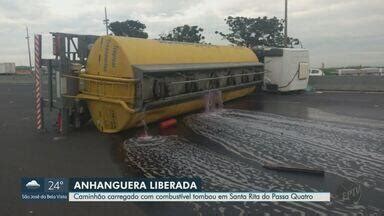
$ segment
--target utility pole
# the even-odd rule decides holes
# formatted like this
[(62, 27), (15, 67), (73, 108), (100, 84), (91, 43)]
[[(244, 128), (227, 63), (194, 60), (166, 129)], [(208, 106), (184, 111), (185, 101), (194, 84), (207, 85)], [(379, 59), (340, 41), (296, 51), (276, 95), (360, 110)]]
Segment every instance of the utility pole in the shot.
[(32, 69), (31, 56), (30, 49), (30, 45), (29, 38), (30, 40), (28, 28), (26, 25), (26, 35), (25, 39), (27, 40), (28, 51), (29, 61), (30, 70), (32, 73)]
[(287, 27), (288, 25), (288, 19), (287, 15), (288, 11), (288, 3), (287, 1), (289, 0), (285, 0), (285, 14), (284, 29), (284, 44), (286, 48), (288, 45)]
[(107, 17), (107, 10), (105, 6), (104, 10), (105, 8), (105, 20), (104, 18), (103, 22), (105, 25), (106, 31), (106, 35), (109, 35), (108, 27), (109, 23), (109, 19)]

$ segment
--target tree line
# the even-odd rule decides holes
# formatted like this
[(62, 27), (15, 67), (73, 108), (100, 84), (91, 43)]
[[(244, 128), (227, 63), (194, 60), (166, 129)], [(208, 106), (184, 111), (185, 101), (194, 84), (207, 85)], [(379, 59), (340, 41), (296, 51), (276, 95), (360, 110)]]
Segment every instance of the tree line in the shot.
[[(215, 31), (216, 34), (233, 44), (240, 46), (252, 47), (256, 46), (279, 47), (284, 47), (284, 20), (275, 17), (269, 18), (265, 16), (263, 17), (252, 18), (244, 17), (235, 17), (229, 16), (224, 20), (228, 26), (228, 33), (226, 33)], [(158, 39), (163, 40), (196, 43), (205, 43), (203, 34), (204, 29), (196, 25), (187, 25), (177, 26), (167, 33), (160, 34)], [(148, 33), (145, 33), (146, 25), (137, 20), (128, 20), (120, 22), (118, 21), (110, 23), (108, 27), (116, 36), (122, 36), (142, 38), (148, 38)], [(288, 37), (287, 44), (292, 47), (300, 43), (299, 39), (290, 37)]]

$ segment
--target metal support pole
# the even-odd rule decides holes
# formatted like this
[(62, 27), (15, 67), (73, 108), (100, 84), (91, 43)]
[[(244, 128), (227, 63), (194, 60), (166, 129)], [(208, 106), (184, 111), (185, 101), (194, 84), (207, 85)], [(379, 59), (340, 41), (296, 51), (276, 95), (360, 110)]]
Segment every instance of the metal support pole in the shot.
[(287, 30), (288, 22), (288, 15), (287, 17), (288, 9), (288, 3), (287, 1), (289, 0), (285, 0), (285, 14), (284, 29), (284, 46), (287, 47), (288, 45), (288, 38), (287, 34), (288, 34)]
[(29, 34), (28, 27), (26, 27), (26, 35), (27, 33), (26, 37), (28, 49), (29, 63), (30, 69), (29, 67), (30, 71), (31, 73), (32, 71), (32, 65), (31, 56), (30, 47), (30, 43), (29, 38), (30, 40)]
[(107, 17), (107, 10), (105, 6), (104, 10), (105, 8), (105, 19), (103, 21), (105, 25), (106, 31), (106, 35), (109, 35), (108, 24), (109, 26), (109, 19)]
[(41, 85), (41, 78), (40, 74), (41, 62), (41, 43), (42, 39), (41, 35), (37, 34), (34, 37), (34, 41), (35, 61), (35, 74), (34, 78), (35, 84), (35, 94), (36, 124), (36, 128), (38, 131), (42, 131), (44, 123), (43, 120), (43, 108), (42, 104)]
[(52, 60), (48, 60), (48, 80), (49, 96), (49, 110), (52, 111), (53, 105), (53, 79), (52, 81), (53, 77), (53, 73)]

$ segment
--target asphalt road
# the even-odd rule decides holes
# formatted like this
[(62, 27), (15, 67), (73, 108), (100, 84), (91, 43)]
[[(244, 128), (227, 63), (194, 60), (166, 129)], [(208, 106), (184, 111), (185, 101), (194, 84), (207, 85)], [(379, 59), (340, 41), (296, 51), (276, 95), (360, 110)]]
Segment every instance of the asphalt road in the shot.
[[(63, 137), (53, 133), (37, 134), (34, 129), (33, 89), (31, 84), (8, 84), (0, 83), (0, 184), (0, 215), (143, 215), (163, 214), (168, 215), (194, 215), (199, 212), (188, 204), (166, 203), (139, 204), (131, 203), (82, 203), (48, 202), (30, 202), (22, 201), (20, 197), (20, 178), (33, 176), (50, 177), (99, 176), (103, 177), (124, 176), (133, 176), (142, 175), (126, 163), (126, 152), (121, 148), (122, 142), (141, 133), (141, 129), (136, 129), (118, 134), (107, 135), (99, 133), (92, 124)], [(255, 110), (295, 118), (310, 119), (335, 122), (359, 126), (379, 128), (384, 124), (384, 94), (378, 93), (351, 93), (320, 92), (316, 93), (290, 94), (285, 95), (275, 94), (254, 94), (226, 104), (225, 108), (232, 109)], [(383, 197), (383, 192), (368, 191), (362, 201), (377, 207)], [(185, 136), (191, 132), (184, 128), (178, 126), (178, 129), (169, 133)], [(157, 124), (151, 124), (150, 129), (151, 133), (158, 134)], [(212, 207), (217, 209), (221, 206), (217, 205)]]

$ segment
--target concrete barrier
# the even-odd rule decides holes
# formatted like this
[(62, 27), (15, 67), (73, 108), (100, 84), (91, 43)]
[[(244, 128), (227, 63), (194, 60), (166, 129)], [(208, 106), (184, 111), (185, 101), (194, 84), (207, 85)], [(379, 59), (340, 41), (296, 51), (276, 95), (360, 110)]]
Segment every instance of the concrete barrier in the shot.
[(317, 76), (313, 76), (309, 78), (308, 85), (315, 90), (343, 91), (367, 91), (384, 92), (384, 76)]

